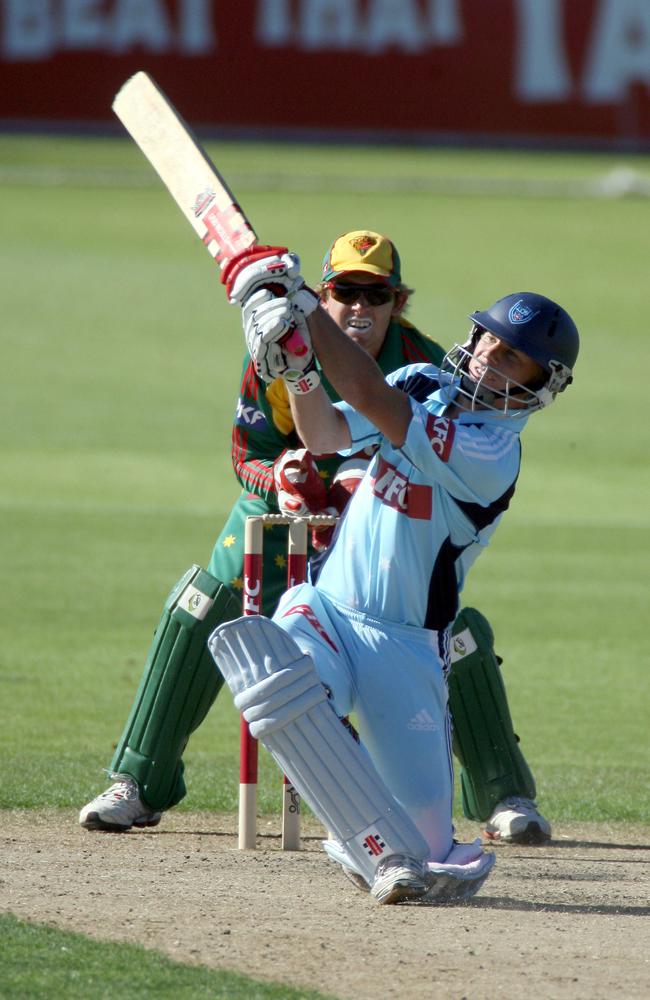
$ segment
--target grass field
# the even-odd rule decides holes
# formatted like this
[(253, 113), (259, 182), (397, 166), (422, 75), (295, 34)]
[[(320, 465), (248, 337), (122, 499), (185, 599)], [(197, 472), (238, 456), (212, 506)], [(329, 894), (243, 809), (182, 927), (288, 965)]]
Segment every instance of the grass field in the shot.
[(82, 935), (19, 921), (9, 915), (0, 915), (0, 994), (4, 1000), (49, 1000), (56, 995), (69, 1000), (112, 1000), (120, 996), (154, 997), (158, 1000), (328, 1000), (323, 994), (310, 990), (294, 989), (283, 985), (257, 982), (247, 977), (227, 972), (217, 972), (198, 966), (189, 966), (138, 946), (119, 943), (108, 944), (91, 940)]
[[(128, 141), (0, 138), (0, 201), (3, 389), (0, 396), (2, 633), (0, 648), (0, 809), (80, 806), (104, 785), (103, 773), (126, 716), (161, 604), (171, 585), (192, 562), (204, 563), (237, 490), (229, 464), (229, 437), (242, 353), (238, 315), (226, 304), (212, 262), (139, 153)], [(405, 279), (416, 289), (410, 318), (446, 345), (466, 334), (468, 312), (521, 288), (545, 292), (565, 304), (579, 324), (583, 345), (574, 385), (552, 410), (533, 418), (524, 436), (524, 465), (515, 502), (489, 553), (479, 562), (464, 598), (487, 614), (495, 629), (517, 730), (538, 779), (540, 806), (554, 820), (649, 820), (647, 739), (648, 659), (645, 641), (647, 607), (649, 431), (641, 408), (648, 370), (648, 198), (597, 197), (599, 180), (627, 164), (648, 182), (650, 161), (566, 155), (224, 145), (210, 148), (266, 241), (282, 241), (301, 252), (305, 276), (313, 280), (329, 239), (348, 229), (368, 227), (389, 233), (401, 250)], [(237, 781), (236, 713), (223, 696), (187, 751), (190, 794), (182, 808), (235, 809)], [(265, 812), (280, 804), (269, 766), (260, 803)]]

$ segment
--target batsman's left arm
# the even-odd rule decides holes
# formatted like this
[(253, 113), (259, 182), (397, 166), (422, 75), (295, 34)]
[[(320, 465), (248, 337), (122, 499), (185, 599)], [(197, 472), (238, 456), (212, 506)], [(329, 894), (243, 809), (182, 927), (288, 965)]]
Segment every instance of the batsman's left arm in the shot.
[(290, 395), (291, 409), (299, 435), (306, 447), (316, 454), (327, 454), (346, 449), (352, 445), (347, 422), (341, 413), (336, 409), (321, 384), (315, 389), (306, 395)]
[[(320, 306), (308, 315), (307, 323), (312, 344), (319, 362), (326, 376), (341, 398), (365, 417), (396, 446), (401, 446), (405, 440), (412, 414), (408, 396), (400, 390), (388, 384), (374, 359), (342, 332), (338, 326), (325, 310)], [(291, 403), (297, 430), (305, 445), (316, 453), (347, 449), (352, 444), (347, 422), (343, 416), (331, 403), (321, 385), (317, 389), (303, 396), (292, 396)]]

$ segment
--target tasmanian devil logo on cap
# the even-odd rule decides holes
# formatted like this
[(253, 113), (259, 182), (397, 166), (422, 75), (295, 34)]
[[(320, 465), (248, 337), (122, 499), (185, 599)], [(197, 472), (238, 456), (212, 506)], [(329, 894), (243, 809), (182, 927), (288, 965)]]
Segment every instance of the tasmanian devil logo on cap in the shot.
[(538, 314), (539, 310), (533, 310), (520, 299), (510, 309), (508, 315), (509, 320), (512, 324), (517, 325), (523, 324), (528, 322)]
[(365, 235), (354, 238), (350, 242), (352, 247), (362, 256), (375, 246), (377, 242), (375, 238)]

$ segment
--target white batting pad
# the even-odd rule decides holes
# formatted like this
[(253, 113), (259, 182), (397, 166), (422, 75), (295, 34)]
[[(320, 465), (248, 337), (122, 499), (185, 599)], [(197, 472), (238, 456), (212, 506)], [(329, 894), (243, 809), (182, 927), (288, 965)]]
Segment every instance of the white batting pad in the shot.
[(210, 650), (254, 736), (258, 737), (327, 829), (333, 831), (361, 875), (372, 884), (377, 865), (393, 853), (423, 861), (428, 851), (427, 844), (407, 814), (390, 793), (369, 759), (342, 724), (328, 700), (312, 661), (278, 625), (264, 617), (250, 616), (218, 626), (207, 641)]

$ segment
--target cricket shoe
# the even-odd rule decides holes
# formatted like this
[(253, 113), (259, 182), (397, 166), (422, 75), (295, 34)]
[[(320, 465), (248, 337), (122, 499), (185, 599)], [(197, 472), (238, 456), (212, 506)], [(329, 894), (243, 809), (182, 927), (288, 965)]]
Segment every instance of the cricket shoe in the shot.
[(370, 891), (372, 896), (380, 903), (386, 905), (419, 900), (427, 893), (428, 883), (424, 863), (403, 855), (394, 854), (390, 856), (379, 864)]
[(461, 844), (455, 843), (444, 863), (430, 862), (425, 863), (425, 871), (428, 884), (427, 890), (417, 902), (428, 905), (451, 905), (465, 902), (477, 893), (489, 875), (496, 861), (496, 854), (482, 850), (479, 839), (473, 844)]
[(551, 839), (551, 825), (538, 810), (535, 803), (531, 800), (523, 797), (513, 796), (500, 801), (489, 818), (485, 830), (486, 839), (509, 844), (531, 845), (544, 843)]
[(79, 817), (79, 824), (87, 830), (100, 830), (110, 832), (126, 832), (133, 826), (142, 828), (155, 826), (160, 822), (162, 813), (151, 810), (141, 800), (137, 783), (130, 776), (115, 774), (110, 775), (116, 779), (115, 783), (81, 809)]

